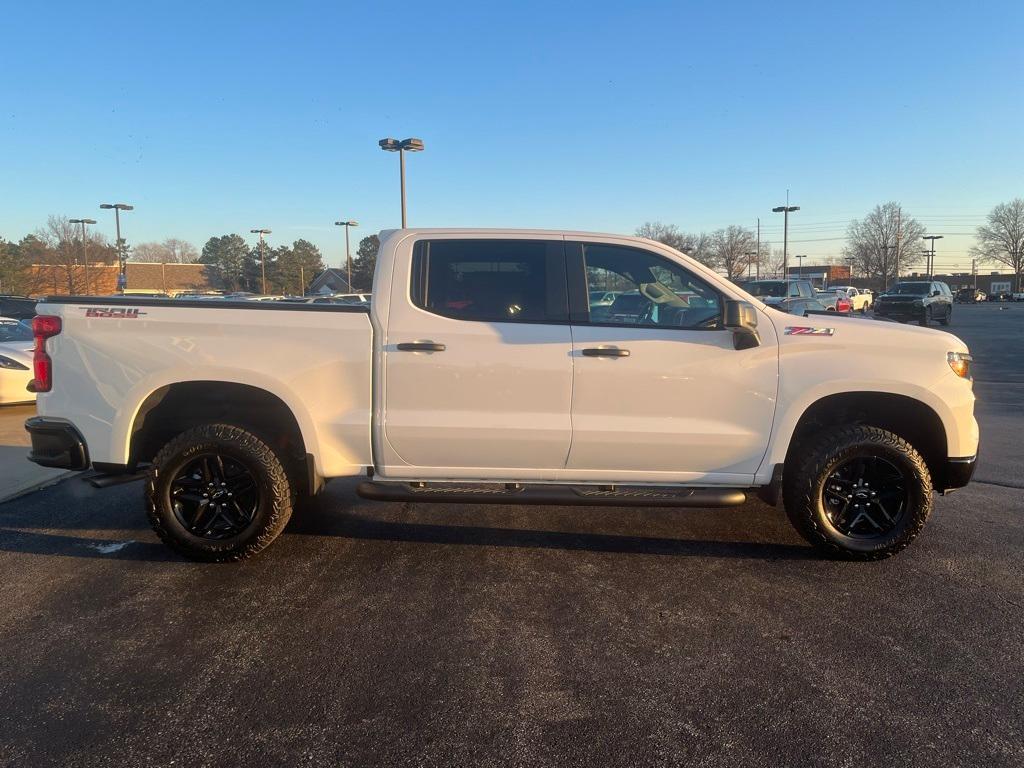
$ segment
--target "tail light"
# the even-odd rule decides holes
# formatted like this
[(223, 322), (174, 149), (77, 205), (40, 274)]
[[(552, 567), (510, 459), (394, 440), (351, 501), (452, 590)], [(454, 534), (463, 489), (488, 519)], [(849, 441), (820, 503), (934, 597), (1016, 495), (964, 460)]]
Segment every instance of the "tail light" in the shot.
[(56, 316), (39, 315), (33, 318), (32, 326), (35, 342), (33, 357), (34, 379), (32, 386), (33, 392), (49, 392), (52, 388), (52, 361), (46, 351), (45, 344), (47, 339), (59, 334), (62, 329), (62, 322), (60, 317)]

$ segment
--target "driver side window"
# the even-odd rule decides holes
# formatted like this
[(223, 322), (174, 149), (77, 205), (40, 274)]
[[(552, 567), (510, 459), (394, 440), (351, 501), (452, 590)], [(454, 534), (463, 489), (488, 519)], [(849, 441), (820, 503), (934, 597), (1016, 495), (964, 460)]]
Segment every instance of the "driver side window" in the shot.
[(721, 329), (721, 297), (711, 286), (680, 265), (642, 249), (600, 244), (584, 244), (583, 249), (589, 307), (590, 324), (611, 325), (634, 325), (642, 327), (671, 327), (683, 329)]

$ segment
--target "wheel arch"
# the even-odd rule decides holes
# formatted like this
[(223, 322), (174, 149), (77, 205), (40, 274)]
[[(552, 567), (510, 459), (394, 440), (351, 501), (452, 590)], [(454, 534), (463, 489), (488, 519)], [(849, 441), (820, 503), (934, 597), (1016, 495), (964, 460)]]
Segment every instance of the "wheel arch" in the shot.
[(815, 435), (831, 427), (846, 424), (863, 424), (887, 430), (904, 438), (922, 455), (938, 488), (945, 470), (948, 453), (948, 440), (946, 423), (936, 408), (922, 398), (900, 393), (884, 391), (854, 391), (830, 393), (811, 398), (799, 408), (794, 408), (782, 418), (766, 464), (770, 469), (777, 464), (788, 465), (796, 451)]
[(222, 422), (249, 429), (262, 438), (287, 460), (288, 468), (298, 486), (312, 493), (319, 489), (319, 472), (315, 465), (316, 448), (315, 437), (307, 414), (276, 392), (256, 384), (220, 379), (197, 379), (166, 383), (151, 389), (139, 401), (124, 431), (126, 463), (131, 466), (150, 461), (164, 444), (186, 430), (203, 423)]

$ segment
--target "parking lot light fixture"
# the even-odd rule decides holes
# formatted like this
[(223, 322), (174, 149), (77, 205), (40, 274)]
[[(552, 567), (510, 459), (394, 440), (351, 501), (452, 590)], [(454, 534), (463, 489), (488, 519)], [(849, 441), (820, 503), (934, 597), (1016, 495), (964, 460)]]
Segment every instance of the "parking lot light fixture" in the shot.
[(788, 192), (787, 195), (787, 204), (783, 206), (773, 207), (772, 212), (778, 213), (780, 212), (784, 214), (784, 237), (783, 260), (783, 275), (784, 279), (788, 278), (788, 217), (790, 213), (800, 210), (800, 206), (792, 206), (788, 204)]
[(122, 293), (127, 286), (126, 275), (126, 258), (124, 252), (120, 229), (119, 215), (121, 211), (133, 211), (135, 206), (123, 203), (115, 203), (113, 204), (100, 204), (100, 208), (106, 210), (114, 210), (115, 214), (116, 232), (116, 248), (119, 265), (119, 270), (117, 282), (117, 287)]
[(352, 284), (352, 280), (351, 267), (352, 263), (350, 255), (350, 246), (349, 231), (351, 227), (358, 226), (358, 222), (353, 220), (348, 221), (336, 221), (335, 226), (345, 226), (345, 249), (348, 289), (349, 293), (353, 291)]
[(264, 236), (272, 233), (270, 229), (262, 228), (249, 230), (251, 233), (258, 234), (259, 238), (259, 247), (261, 266), (261, 291), (263, 295), (267, 294), (265, 267)]
[(385, 138), (378, 141), (379, 146), (385, 151), (398, 152), (400, 160), (400, 184), (401, 206), (401, 226), (404, 230), (407, 226), (405, 180), (405, 152), (418, 152), (424, 150), (424, 142), (418, 138), (410, 138), (399, 140), (392, 138)]
[(69, 219), (69, 224), (81, 224), (83, 260), (86, 286), (85, 291), (85, 295), (90, 295), (91, 290), (89, 276), (89, 267), (87, 245), (86, 225), (93, 225), (97, 223), (96, 220), (85, 218), (80, 219)]

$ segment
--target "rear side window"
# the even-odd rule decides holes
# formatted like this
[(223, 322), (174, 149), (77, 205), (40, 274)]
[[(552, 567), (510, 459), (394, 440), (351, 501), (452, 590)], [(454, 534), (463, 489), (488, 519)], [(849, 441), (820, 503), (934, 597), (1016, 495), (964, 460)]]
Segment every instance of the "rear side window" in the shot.
[(467, 321), (558, 323), (569, 322), (565, 269), (564, 244), (560, 241), (522, 240), (434, 240), (417, 242), (413, 258), (411, 297), (415, 305), (434, 314)]

